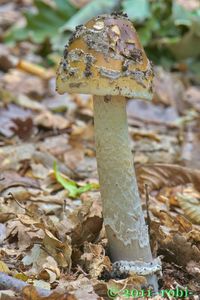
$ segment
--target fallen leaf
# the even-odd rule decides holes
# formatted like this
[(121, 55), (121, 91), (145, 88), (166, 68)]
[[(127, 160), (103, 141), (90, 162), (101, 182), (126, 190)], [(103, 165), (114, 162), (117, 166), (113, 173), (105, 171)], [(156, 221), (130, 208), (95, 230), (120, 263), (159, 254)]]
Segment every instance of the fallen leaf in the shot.
[(10, 271), (7, 265), (6, 266), (6, 262), (5, 264), (4, 262), (0, 260), (0, 272), (9, 273), (10, 273)]
[(81, 255), (81, 259), (83, 266), (84, 270), (88, 270), (87, 271), (93, 279), (96, 278), (101, 275), (102, 271), (104, 270), (111, 271), (111, 263), (109, 257), (105, 256), (105, 251), (102, 245), (98, 244), (95, 244), (97, 245), (91, 243), (85, 242), (84, 245), (84, 252), (82, 256)]
[(71, 179), (64, 177), (58, 170), (56, 162), (54, 162), (54, 173), (57, 180), (63, 187), (69, 191), (68, 197), (75, 198), (79, 196), (83, 193), (91, 190), (99, 188), (99, 185), (94, 183), (90, 183), (86, 184), (83, 186), (78, 186), (76, 182), (71, 180)]
[(153, 165), (148, 165), (140, 166), (136, 167), (136, 174), (138, 179), (139, 187), (140, 191), (143, 191), (144, 187), (144, 183), (148, 185), (150, 191), (153, 190), (158, 190), (163, 187), (166, 186), (173, 186), (190, 183), (193, 183), (197, 190), (199, 190), (200, 188), (200, 171), (184, 167), (178, 165), (162, 164), (151, 164)]
[(153, 70), (155, 70), (154, 87), (154, 95), (153, 102), (155, 103), (159, 103), (163, 104), (167, 106), (172, 106), (175, 110), (175, 112), (180, 113), (182, 113), (184, 109), (184, 104), (182, 100), (184, 92), (184, 88), (183, 84), (180, 79), (172, 75), (172, 73), (166, 71), (161, 67), (157, 67)]
[(37, 99), (41, 99), (45, 95), (46, 91), (46, 86), (45, 88), (46, 83), (41, 79), (38, 77), (32, 75), (28, 75), (25, 72), (14, 69), (10, 69), (9, 72), (4, 75), (1, 81), (1, 85), (0, 86), (7, 90), (8, 91), (12, 92), (12, 94), (17, 96), (18, 95), (24, 94), (30, 97), (31, 98)]
[(53, 114), (49, 111), (44, 111), (34, 117), (34, 123), (39, 126), (41, 126), (45, 128), (60, 129), (64, 129), (68, 127), (70, 123), (67, 119), (60, 115)]
[(30, 110), (26, 110), (17, 106), (13, 104), (10, 104), (4, 108), (0, 108), (0, 133), (7, 137), (11, 137), (15, 134), (17, 134), (21, 139), (25, 139), (31, 135), (33, 125), (32, 118), (32, 114)]
[(200, 197), (198, 198), (196, 198), (191, 195), (186, 194), (182, 193), (184, 194), (177, 193), (177, 198), (181, 208), (183, 209), (185, 216), (195, 224), (199, 224), (200, 226)]
[(191, 86), (185, 91), (184, 97), (184, 101), (188, 104), (186, 105), (191, 108), (191, 107), (198, 111), (199, 113), (200, 111), (200, 104), (199, 100), (200, 96), (200, 89), (199, 87)]
[(71, 267), (71, 256), (72, 252), (71, 241), (69, 237), (67, 236), (65, 241), (62, 242), (55, 237), (49, 230), (45, 229), (44, 232), (45, 232), (45, 236), (43, 240), (43, 244), (48, 253), (57, 261), (58, 265), (65, 268), (68, 267), (69, 271)]
[(165, 125), (177, 127), (178, 126), (174, 123), (178, 120), (178, 115), (176, 111), (173, 107), (170, 106), (166, 108), (160, 105), (156, 105), (152, 103), (146, 102), (142, 100), (140, 100), (134, 99), (136, 100), (132, 100), (128, 101), (127, 108), (127, 112), (129, 120), (129, 124), (134, 124), (139, 121), (142, 122), (143, 126), (146, 124), (161, 125)]
[(6, 45), (2, 44), (0, 44), (0, 69), (4, 71), (4, 72), (11, 68), (12, 68), (16, 65), (17, 59), (17, 58), (13, 56), (10, 52), (9, 46), (8, 48)]
[(66, 281), (66, 278), (61, 279), (57, 288), (58, 291), (62, 293), (65, 292), (69, 293), (70, 295), (74, 295), (75, 299), (77, 300), (81, 299), (82, 300), (103, 300), (95, 293), (91, 280), (81, 274), (74, 280)]
[(36, 179), (29, 177), (21, 176), (17, 173), (14, 171), (3, 171), (2, 173), (1, 171), (2, 180), (0, 180), (0, 192), (7, 189), (11, 187), (15, 187), (19, 186), (30, 187), (34, 188), (39, 189), (39, 183)]

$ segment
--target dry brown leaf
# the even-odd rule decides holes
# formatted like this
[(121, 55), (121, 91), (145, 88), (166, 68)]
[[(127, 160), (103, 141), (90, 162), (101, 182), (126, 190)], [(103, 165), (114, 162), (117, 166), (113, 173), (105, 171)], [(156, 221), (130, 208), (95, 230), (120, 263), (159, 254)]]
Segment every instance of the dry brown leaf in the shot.
[(37, 240), (37, 241), (42, 239), (44, 235), (43, 231), (39, 228), (34, 227), (38, 224), (38, 223), (26, 215), (21, 215), (22, 220), (24, 216), (24, 225), (18, 217), (14, 219), (9, 221), (7, 225), (7, 240), (11, 243), (16, 243), (16, 246), (22, 251), (26, 249), (31, 245), (33, 244), (33, 240)]
[(28, 286), (23, 289), (23, 300), (79, 300), (76, 297), (71, 294), (66, 293), (62, 295), (57, 293), (53, 293), (50, 295), (46, 297), (42, 296), (42, 295), (40, 296), (35, 287), (31, 286)]
[(9, 72), (4, 75), (1, 81), (1, 85), (0, 86), (8, 91), (12, 92), (13, 94), (17, 96), (21, 94), (24, 94), (32, 98), (36, 99), (40, 99), (45, 95), (46, 91), (45, 82), (41, 79), (38, 77), (32, 75), (28, 75), (27, 73), (14, 69), (10, 69)]
[(9, 273), (10, 271), (7, 265), (7, 264), (0, 260), (0, 272)]
[(166, 108), (162, 106), (159, 106), (149, 102), (145, 102), (144, 100), (136, 100), (138, 99), (131, 101), (128, 102), (127, 107), (127, 112), (129, 120), (129, 124), (134, 125), (140, 125), (140, 127), (144, 127), (144, 124), (161, 125), (178, 127), (175, 123), (178, 118), (178, 115), (175, 109), (175, 108), (170, 106)]
[(175, 219), (179, 226), (179, 232), (191, 232), (193, 228), (192, 225), (192, 223), (183, 216), (181, 215), (177, 215), (176, 218), (177, 219)]
[(26, 110), (17, 106), (13, 104), (10, 104), (5, 107), (0, 109), (0, 133), (9, 138), (16, 134), (22, 139), (26, 139), (31, 136), (33, 126), (32, 115), (31, 111), (30, 110)]
[(200, 104), (199, 100), (200, 96), (200, 91), (199, 87), (191, 86), (186, 90), (186, 91), (184, 95), (184, 100), (187, 104), (189, 107), (193, 107), (196, 111), (200, 112)]
[[(55, 278), (55, 279), (59, 277), (60, 275), (60, 271), (59, 271), (57, 263), (54, 258), (50, 256), (47, 252), (42, 249), (41, 245), (35, 244), (33, 247), (22, 260), (23, 264), (27, 267), (29, 267), (28, 271), (26, 271), (26, 275), (29, 276), (40, 276), (37, 278), (50, 281)], [(55, 274), (53, 274), (47, 273), (47, 269), (48, 270)]]
[(181, 208), (183, 209), (185, 216), (195, 224), (199, 224), (200, 226), (200, 198), (195, 198), (191, 195), (185, 194), (180, 194), (180, 192), (177, 196), (177, 198)]
[(186, 236), (189, 241), (196, 243), (200, 243), (200, 234), (199, 230), (195, 229), (194, 229), (189, 232), (188, 233)]
[(67, 266), (70, 271), (71, 265), (71, 256), (72, 252), (71, 241), (68, 235), (66, 238), (66, 241), (62, 242), (55, 237), (49, 230), (45, 229), (44, 232), (45, 232), (45, 236), (43, 240), (43, 244), (48, 253), (57, 261), (58, 265), (65, 268)]
[(200, 281), (200, 262), (198, 263), (195, 261), (189, 261), (187, 264), (186, 268), (190, 275), (191, 273), (194, 277), (195, 275)]
[(11, 68), (13, 68), (16, 64), (17, 58), (12, 55), (11, 55), (9, 47), (3, 44), (0, 44), (0, 69), (4, 71), (4, 72)]
[(154, 164), (150, 165), (147, 165), (136, 167), (136, 174), (138, 181), (140, 191), (142, 192), (144, 188), (144, 184), (148, 185), (150, 191), (154, 190), (158, 190), (166, 186), (170, 186), (183, 185), (189, 183), (193, 183), (197, 190), (200, 190), (200, 171), (184, 167), (178, 165), (162, 164)]
[(29, 177), (20, 176), (17, 172), (13, 171), (3, 171), (5, 172), (1, 172), (0, 188), (0, 192), (10, 187), (22, 186), (27, 187), (31, 187), (39, 189), (39, 183), (36, 179)]
[(86, 242), (84, 244), (84, 252), (82, 256), (81, 257), (81, 261), (83, 262), (83, 266), (84, 270), (86, 269), (89, 273), (92, 279), (96, 278), (102, 273), (103, 269), (105, 269), (109, 271), (111, 271), (111, 264), (110, 259), (106, 256), (105, 255), (105, 250), (103, 246), (99, 244), (94, 244)]
[(10, 290), (3, 290), (1, 291), (0, 292), (0, 299), (3, 300), (15, 300), (13, 299), (18, 300), (22, 300), (20, 299), (17, 297), (16, 298), (16, 293), (14, 291)]
[(200, 135), (196, 128), (198, 128), (200, 123), (199, 124), (199, 120), (194, 123), (193, 128), (192, 128), (189, 126), (184, 134), (183, 139), (183, 141), (181, 153), (181, 160), (184, 164), (184, 166), (196, 169), (199, 169), (200, 167), (199, 153), (200, 143)]
[(161, 141), (160, 137), (154, 132), (150, 131), (140, 130), (136, 130), (132, 131), (131, 135), (134, 140), (140, 140), (144, 138), (146, 138), (154, 141), (159, 142)]
[(49, 111), (44, 111), (42, 112), (36, 116), (35, 115), (34, 122), (37, 126), (38, 125), (42, 126), (46, 128), (59, 129), (63, 129), (67, 128), (70, 124), (70, 123), (67, 119), (62, 116), (57, 114), (57, 115), (52, 113)]
[(71, 234), (72, 239), (72, 243), (80, 246), (81, 245), (86, 241), (91, 242), (95, 240), (98, 236), (102, 227), (103, 220), (102, 219), (102, 208), (101, 204), (99, 200), (95, 201), (91, 199), (87, 199), (82, 207), (77, 209), (76, 211), (69, 215), (69, 219), (74, 226), (73, 230)]
[(156, 137), (160, 139), (160, 142), (157, 141), (152, 139), (148, 138), (148, 136), (140, 140), (135, 140), (133, 141), (133, 145), (134, 157), (135, 155), (134, 161), (141, 163), (138, 158), (138, 156), (145, 155), (147, 158), (147, 162), (151, 164), (155, 162), (156, 163), (165, 161), (167, 163), (173, 163), (177, 156), (180, 150), (180, 148), (175, 137), (167, 135), (156, 135), (158, 136)]
[(63, 277), (59, 282), (58, 286), (55, 290), (61, 293), (67, 292), (70, 294), (74, 295), (75, 299), (80, 300), (103, 300), (95, 293), (92, 281), (83, 275), (81, 274), (74, 280), (75, 279), (65, 278)]
[(200, 262), (200, 251), (192, 242), (188, 242), (186, 237), (178, 233), (176, 234), (171, 236), (163, 240), (159, 240), (160, 246), (160, 251), (162, 248), (162, 253), (164, 253), (168, 259), (168, 260), (173, 261), (179, 265), (185, 267), (189, 261), (194, 260), (192, 261)]
[(183, 83), (171, 73), (166, 71), (161, 67), (156, 67), (155, 69), (154, 90), (154, 100), (153, 98), (154, 103), (161, 103), (168, 106), (173, 106), (175, 109), (175, 111), (182, 112), (183, 108), (183, 101), (181, 101), (183, 97), (184, 89)]
[(17, 22), (20, 17), (21, 19), (21, 14), (19, 10), (16, 9), (16, 7), (15, 3), (6, 1), (5, 2), (4, 6), (3, 4), (3, 9), (0, 10), (0, 33), (2, 36), (4, 32), (9, 27)]
[(17, 170), (20, 168), (21, 164), (20, 162), (23, 161), (30, 159), (34, 153), (36, 149), (35, 145), (30, 143), (25, 143), (18, 145), (14, 145), (2, 147), (0, 149), (0, 164), (1, 170), (6, 170), (8, 173), (8, 169), (12, 169)]
[(115, 294), (119, 294), (119, 299), (124, 298), (130, 298), (129, 290), (130, 291), (134, 289), (137, 290), (141, 290), (143, 285), (147, 284), (146, 278), (143, 276), (134, 275), (122, 280), (116, 280), (112, 279), (110, 280), (106, 283), (108, 292), (109, 291), (111, 291), (111, 295), (117, 293)]

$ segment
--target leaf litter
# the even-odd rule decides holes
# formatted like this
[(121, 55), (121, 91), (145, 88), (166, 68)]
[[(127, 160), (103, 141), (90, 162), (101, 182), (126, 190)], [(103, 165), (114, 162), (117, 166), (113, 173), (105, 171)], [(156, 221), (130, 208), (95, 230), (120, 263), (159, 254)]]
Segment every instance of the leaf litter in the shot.
[[(107, 243), (102, 216), (102, 207), (99, 190), (96, 166), (91, 97), (86, 95), (69, 95), (59, 96), (52, 90), (53, 80), (51, 67), (45, 77), (44, 70), (33, 65), (41, 61), (38, 54), (30, 60), (28, 55), (32, 53), (29, 45), (24, 46), (20, 44), (18, 50), (10, 48), (7, 61), (4, 65), (1, 57), (5, 57), (5, 48), (0, 53), (1, 78), (0, 93), (1, 97), (0, 110), (0, 166), (1, 170), (0, 181), (0, 270), (4, 277), (0, 277), (1, 299), (49, 299), (70, 300), (109, 299), (107, 293), (109, 288), (126, 289), (140, 289), (145, 281), (145, 277), (132, 275), (127, 278), (118, 280), (111, 278), (110, 274), (112, 265), (107, 252)], [(162, 256), (163, 274), (159, 281), (160, 289), (188, 288), (195, 295), (200, 295), (200, 230), (199, 209), (200, 205), (199, 136), (199, 108), (200, 90), (189, 77), (180, 72), (166, 72), (160, 67), (156, 67), (155, 94), (152, 104), (141, 100), (129, 101), (127, 107), (131, 145), (134, 153), (138, 183), (145, 214), (148, 208), (151, 243), (153, 254)], [(26, 52), (25, 63), (19, 65), (21, 50)], [(72, 1), (81, 6), (87, 1)], [(2, 281), (7, 277), (7, 285), (3, 287)], [(5, 27), (12, 23), (9, 17)], [(186, 5), (185, 1), (180, 1), (181, 5)]]

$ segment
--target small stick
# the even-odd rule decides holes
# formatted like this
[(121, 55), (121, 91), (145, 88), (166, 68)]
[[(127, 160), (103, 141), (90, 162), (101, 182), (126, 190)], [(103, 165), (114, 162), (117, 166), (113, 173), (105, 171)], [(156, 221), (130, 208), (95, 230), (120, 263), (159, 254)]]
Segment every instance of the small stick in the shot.
[[(9, 290), (9, 289), (19, 293), (22, 292), (23, 288), (30, 285), (26, 283), (21, 280), (14, 278), (6, 274), (7, 273), (0, 272), (0, 290)], [(51, 291), (41, 288), (37, 288), (36, 286), (36, 289), (38, 293), (40, 296), (44, 296), (46, 297), (50, 295), (51, 293)]]
[(147, 219), (148, 231), (150, 237), (151, 227), (151, 221), (149, 211), (149, 196), (148, 185), (146, 184), (144, 185), (145, 191), (146, 206), (147, 212)]
[(8, 195), (9, 196), (23, 209), (26, 211), (27, 215), (31, 216), (31, 212), (17, 200), (11, 192), (9, 192)]

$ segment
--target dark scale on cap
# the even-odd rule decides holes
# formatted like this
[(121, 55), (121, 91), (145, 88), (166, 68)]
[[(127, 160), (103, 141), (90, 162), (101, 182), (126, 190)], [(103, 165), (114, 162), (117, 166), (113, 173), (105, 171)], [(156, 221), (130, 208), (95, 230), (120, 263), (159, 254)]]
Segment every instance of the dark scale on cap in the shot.
[(111, 16), (117, 16), (115, 17), (120, 16), (128, 19), (128, 17), (127, 13), (125, 13), (122, 11), (118, 12), (116, 11), (112, 13), (111, 12)]
[(143, 58), (142, 53), (143, 52), (139, 49), (136, 48), (131, 51), (130, 52), (130, 58), (134, 61), (138, 63), (142, 62)]
[(144, 75), (145, 79), (147, 79), (151, 76), (153, 76), (153, 72), (152, 69), (147, 69), (149, 70), (144, 71)]
[(69, 39), (69, 45), (76, 39), (79, 37), (81, 31), (84, 26), (82, 25), (78, 25), (77, 27), (76, 25), (75, 31), (74, 31)]
[(125, 59), (123, 62), (122, 67), (122, 71), (125, 72), (128, 70), (128, 66), (129, 64), (128, 60)]
[(74, 76), (75, 75), (75, 71), (73, 70), (69, 70), (68, 73), (70, 76)]
[(85, 58), (86, 62), (86, 67), (84, 73), (85, 77), (89, 77), (92, 76), (91, 68), (93, 60), (93, 57), (91, 55), (87, 54), (86, 54)]
[(150, 85), (148, 91), (151, 95), (153, 92), (153, 87), (154, 86)]
[(83, 25), (81, 24), (79, 25), (78, 25), (74, 28), (77, 30), (83, 27)]
[(68, 44), (66, 45), (65, 46), (63, 54), (64, 59), (66, 59), (68, 55)]
[(62, 65), (64, 71), (66, 71), (67, 65), (67, 63), (65, 62), (63, 62)]

